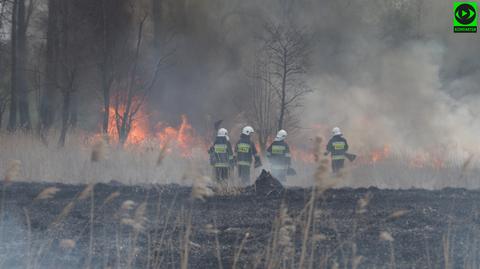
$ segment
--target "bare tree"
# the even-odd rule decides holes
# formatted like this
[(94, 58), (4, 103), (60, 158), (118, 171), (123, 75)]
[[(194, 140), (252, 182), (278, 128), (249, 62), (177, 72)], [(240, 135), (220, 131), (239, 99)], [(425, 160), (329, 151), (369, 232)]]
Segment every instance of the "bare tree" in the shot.
[(3, 126), (3, 118), (8, 107), (10, 98), (9, 85), (10, 81), (9, 76), (10, 71), (8, 67), (9, 65), (8, 54), (8, 50), (4, 48), (4, 44), (0, 42), (0, 62), (5, 63), (4, 65), (0, 65), (0, 130)]
[(103, 58), (100, 67), (102, 84), (101, 88), (103, 96), (103, 119), (102, 130), (104, 134), (108, 133), (109, 125), (109, 120), (110, 98), (111, 87), (114, 80), (114, 64), (112, 61), (113, 58), (111, 52), (109, 52), (109, 33), (108, 20), (105, 0), (102, 0), (102, 27), (103, 33), (102, 38), (102, 52)]
[(3, 117), (8, 106), (10, 100), (9, 99), (9, 93), (7, 92), (2, 91), (1, 93), (0, 91), (0, 129), (2, 128), (3, 124)]
[(255, 56), (255, 61), (253, 65), (252, 71), (249, 75), (249, 85), (248, 100), (249, 108), (246, 114), (247, 119), (253, 126), (257, 133), (260, 149), (264, 153), (267, 147), (268, 140), (275, 134), (275, 110), (277, 109), (275, 92), (271, 85), (271, 74), (269, 68), (269, 62), (264, 50), (260, 50)]
[(72, 0), (63, 0), (59, 2), (59, 18), (60, 34), (59, 55), (60, 78), (58, 83), (62, 98), (62, 120), (61, 131), (58, 144), (61, 148), (65, 145), (66, 137), (69, 127), (73, 124), (72, 120), (72, 104), (75, 99), (73, 96), (76, 91), (76, 81), (78, 66), (78, 46), (74, 47), (79, 41), (77, 40), (75, 35), (76, 29), (73, 25), (72, 12), (71, 10)]
[(8, 128), (10, 131), (14, 131), (17, 126), (17, 110), (19, 113), (20, 126), (28, 131), (31, 127), (28, 94), (27, 72), (26, 68), (27, 54), (27, 31), (30, 18), (33, 12), (34, 2), (29, 0), (29, 6), (27, 7), (24, 0), (14, 0), (13, 2), (11, 26), (11, 55), (12, 59), (11, 66), (11, 81), (10, 114)]
[(46, 62), (45, 69), (45, 83), (43, 91), (41, 95), (40, 104), (40, 120), (39, 129), (41, 138), (46, 142), (45, 134), (53, 124), (55, 117), (55, 108), (57, 103), (58, 89), (58, 74), (59, 70), (58, 65), (59, 43), (59, 27), (58, 23), (59, 17), (59, 0), (48, 0), (48, 18), (47, 29), (46, 52), (45, 58)]
[(265, 37), (264, 42), (266, 52), (270, 59), (269, 67), (270, 77), (269, 82), (275, 91), (279, 100), (277, 129), (279, 130), (284, 128), (286, 117), (293, 115), (293, 111), (301, 105), (301, 101), (304, 96), (311, 91), (305, 84), (305, 77), (307, 70), (308, 58), (310, 54), (310, 46), (308, 37), (305, 31), (296, 27), (291, 21), (286, 23), (278, 24), (269, 23), (265, 25)]
[(62, 82), (60, 88), (62, 96), (62, 122), (61, 131), (58, 144), (62, 148), (65, 144), (66, 140), (66, 136), (70, 126), (74, 124), (73, 121), (74, 120), (72, 112), (72, 103), (74, 100), (73, 96), (76, 90), (75, 83), (76, 83), (77, 67), (74, 63), (73, 65), (62, 64), (63, 68), (64, 68)]
[(10, 68), (10, 62), (11, 52), (7, 42), (8, 37), (6, 28), (11, 18), (9, 14), (10, 10), (10, 4), (5, 0), (0, 1), (0, 39), (2, 39), (0, 42), (0, 63), (2, 63), (0, 66), (0, 130), (3, 126), (3, 117), (6, 111), (9, 106), (10, 94), (11, 96), (10, 89), (11, 78), (10, 74), (11, 72)]
[(142, 76), (142, 74), (147, 74), (146, 69), (148, 68), (141, 68), (140, 63), (140, 55), (143, 39), (143, 29), (147, 16), (144, 16), (139, 23), (135, 50), (131, 60), (132, 64), (128, 74), (128, 78), (124, 83), (126, 90), (124, 91), (116, 92), (114, 96), (114, 104), (115, 122), (120, 144), (122, 145), (127, 141), (133, 122), (137, 119), (135, 118), (154, 86), (157, 79), (160, 68), (166, 59), (173, 54), (173, 51), (163, 56), (159, 57), (154, 66), (153, 71), (149, 77)]
[(9, 115), (8, 130), (11, 132), (15, 131), (17, 124), (17, 106), (18, 102), (17, 87), (17, 36), (17, 14), (18, 4), (16, 0), (14, 0), (13, 3), (11, 19), (11, 69), (10, 100)]
[(18, 27), (17, 29), (18, 33), (18, 41), (17, 62), (18, 60), (17, 69), (18, 67), (17, 76), (18, 80), (17, 84), (18, 88), (18, 97), (19, 105), (18, 105), (20, 120), (20, 126), (27, 130), (31, 129), (30, 107), (29, 102), (29, 88), (27, 76), (27, 58), (28, 54), (27, 49), (27, 31), (30, 19), (33, 12), (34, 1), (30, 0), (28, 6), (25, 4), (26, 0), (18, 0), (18, 21), (17, 19)]
[(101, 13), (100, 17), (101, 41), (100, 49), (101, 59), (99, 66), (101, 84), (100, 89), (103, 101), (102, 132), (106, 135), (110, 128), (110, 111), (113, 87), (115, 81), (126, 76), (129, 63), (125, 57), (129, 52), (128, 44), (129, 38), (123, 31), (127, 31), (130, 21), (131, 14), (118, 11), (121, 6), (113, 10), (112, 7), (118, 5), (118, 1), (113, 0), (101, 0)]

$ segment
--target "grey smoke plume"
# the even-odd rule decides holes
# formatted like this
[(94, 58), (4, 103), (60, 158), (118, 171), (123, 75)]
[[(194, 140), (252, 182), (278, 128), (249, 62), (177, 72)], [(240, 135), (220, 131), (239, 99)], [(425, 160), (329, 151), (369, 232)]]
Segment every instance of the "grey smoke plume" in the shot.
[[(369, 144), (378, 146), (386, 144), (405, 149), (431, 148), (441, 146), (479, 152), (475, 142), (480, 126), (476, 119), (480, 97), (480, 60), (475, 52), (480, 45), (478, 36), (453, 34), (451, 22), (451, 6), (435, 1), (389, 1), (396, 4), (390, 6), (386, 11), (387, 16), (382, 17), (379, 21), (342, 24), (340, 19), (332, 24), (347, 25), (350, 30), (348, 34), (338, 34), (349, 41), (340, 43), (339, 53), (329, 59), (340, 66), (326, 72), (320, 72), (311, 77), (311, 85), (318, 90), (309, 100), (306, 109), (308, 115), (304, 120), (305, 124), (317, 122), (343, 126), (346, 132), (357, 145)], [(365, 19), (378, 16), (380, 4), (373, 3), (362, 8), (366, 12), (361, 16)], [(322, 54), (316, 58), (318, 64), (322, 66)], [(419, 19), (411, 16), (415, 11), (419, 12)]]
[(329, 128), (337, 125), (343, 128), (346, 134), (356, 147), (389, 145), (409, 149), (443, 146), (478, 150), (475, 145), (480, 126), (476, 119), (480, 109), (480, 58), (478, 51), (480, 44), (480, 34), (453, 34), (452, 29), (452, 7), (450, 2), (430, 0), (346, 1), (326, 0), (322, 1), (304, 0), (296, 1), (282, 0), (256, 1), (211, 1), (186, 1), (186, 20), (176, 36), (180, 46), (176, 65), (162, 76), (163, 91), (153, 98), (161, 110), (171, 115), (171, 119), (181, 113), (187, 113), (197, 127), (203, 126), (207, 115), (215, 119), (234, 120), (244, 108), (246, 84), (245, 70), (249, 68), (258, 41), (255, 37), (261, 34), (263, 24), (267, 21), (279, 22), (287, 17), (312, 33), (313, 49), (308, 77), (308, 83), (314, 91), (307, 99), (300, 118), (302, 127), (307, 129), (316, 123)]

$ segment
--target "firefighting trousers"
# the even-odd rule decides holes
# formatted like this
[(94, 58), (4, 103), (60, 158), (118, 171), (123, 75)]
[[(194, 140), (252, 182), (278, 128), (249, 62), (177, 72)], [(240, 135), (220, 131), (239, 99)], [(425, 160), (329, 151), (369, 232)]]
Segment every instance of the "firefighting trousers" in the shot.
[(228, 179), (229, 177), (229, 168), (227, 167), (215, 167), (214, 169), (215, 177), (217, 181), (223, 181)]
[(344, 168), (344, 161), (346, 160), (342, 159), (338, 159), (340, 160), (332, 160), (331, 164), (333, 173), (337, 173), (338, 172), (342, 169)]
[(250, 166), (242, 165), (238, 165), (238, 175), (240, 179), (241, 179), (244, 184), (249, 184), (250, 182)]

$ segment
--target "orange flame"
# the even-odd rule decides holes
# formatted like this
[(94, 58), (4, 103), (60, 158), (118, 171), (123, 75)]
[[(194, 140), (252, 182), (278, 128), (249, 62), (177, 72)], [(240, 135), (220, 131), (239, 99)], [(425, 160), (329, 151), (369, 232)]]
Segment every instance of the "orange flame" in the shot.
[[(181, 124), (177, 127), (173, 127), (167, 124), (160, 122), (155, 127), (155, 132), (154, 133), (150, 127), (148, 115), (143, 107), (137, 112), (133, 121), (125, 144), (128, 146), (132, 146), (139, 145), (147, 141), (152, 141), (157, 144), (160, 148), (167, 146), (167, 153), (178, 152), (181, 157), (188, 157), (192, 156), (192, 149), (200, 147), (206, 147), (203, 139), (198, 136), (189, 122), (186, 115), (181, 115)], [(112, 105), (109, 109), (109, 122), (108, 135), (111, 142), (118, 143), (119, 139), (115, 109)], [(122, 117), (125, 110), (121, 105), (118, 109), (118, 114)]]
[[(162, 148), (168, 146), (166, 150), (167, 154), (176, 154), (182, 157), (187, 158), (192, 156), (194, 148), (206, 149), (208, 146), (204, 139), (197, 135), (186, 115), (181, 115), (181, 121), (180, 125), (175, 127), (162, 122), (157, 123), (153, 132), (150, 126), (148, 116), (143, 107), (138, 112), (133, 120), (129, 135), (126, 141), (126, 145), (138, 145), (147, 140), (152, 141)], [(436, 154), (432, 151), (412, 154), (407, 156), (407, 165), (413, 168), (432, 167), (438, 169), (445, 167), (445, 160), (441, 158), (442, 154)], [(390, 144), (385, 144), (383, 147), (364, 152), (365, 153), (360, 155), (354, 163), (360, 165), (367, 165), (376, 164), (386, 161), (392, 157), (392, 150)], [(315, 161), (313, 150), (306, 147), (292, 145), (290, 148), (293, 161), (312, 165)], [(111, 141), (118, 142), (118, 131), (115, 110), (113, 106), (109, 108), (109, 127), (108, 134)], [(118, 112), (121, 116), (124, 111), (124, 107), (120, 107)]]
[[(128, 145), (138, 144), (148, 138), (149, 134), (149, 125), (148, 118), (144, 110), (140, 109), (135, 116), (135, 117), (131, 124), (130, 131), (127, 138), (126, 143)], [(109, 122), (108, 135), (110, 140), (116, 142), (119, 140), (118, 129), (116, 118), (115, 108), (112, 105), (109, 109)], [(119, 106), (118, 112), (121, 117), (125, 111), (125, 106)]]
[[(203, 140), (197, 137), (193, 128), (189, 123), (186, 115), (181, 115), (181, 125), (177, 128), (167, 126), (163, 123), (157, 124), (157, 128), (156, 136), (159, 141), (160, 145), (163, 147), (167, 145), (174, 148), (178, 149), (180, 155), (184, 157), (188, 157), (192, 155), (192, 149), (199, 146), (203, 147), (204, 145)], [(167, 152), (171, 152), (170, 148)]]
[(373, 164), (374, 164), (390, 156), (391, 149), (389, 145), (387, 144), (385, 144), (382, 149), (373, 150), (370, 155), (370, 159)]

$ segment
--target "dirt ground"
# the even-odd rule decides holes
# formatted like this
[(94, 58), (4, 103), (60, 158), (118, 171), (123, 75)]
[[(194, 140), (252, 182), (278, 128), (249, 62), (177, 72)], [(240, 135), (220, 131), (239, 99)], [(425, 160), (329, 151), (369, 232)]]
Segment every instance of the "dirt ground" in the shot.
[[(182, 259), (188, 256), (188, 268), (232, 268), (235, 261), (237, 268), (264, 268), (273, 225), (282, 204), (288, 208), (288, 214), (294, 219), (303, 220), (305, 206), (310, 196), (310, 189), (288, 189), (281, 193), (261, 194), (250, 188), (228, 194), (210, 196), (203, 201), (191, 199), (191, 188), (177, 185), (153, 186), (126, 186), (118, 184), (97, 184), (94, 188), (94, 200), (85, 190), (86, 186), (57, 184), (13, 183), (3, 187), (0, 257), (2, 268), (180, 268)], [(308, 244), (308, 267), (313, 268), (361, 268), (469, 268), (477, 268), (480, 263), (478, 255), (480, 217), (479, 212), (480, 192), (461, 189), (447, 189), (436, 191), (413, 189), (408, 190), (352, 189), (331, 189), (317, 200), (314, 225), (308, 237), (316, 236), (318, 240)], [(297, 264), (301, 255), (304, 234), (299, 223), (292, 239)], [(50, 186), (60, 189), (53, 196), (38, 200), (38, 194)], [(93, 220), (93, 228), (88, 224)]]

